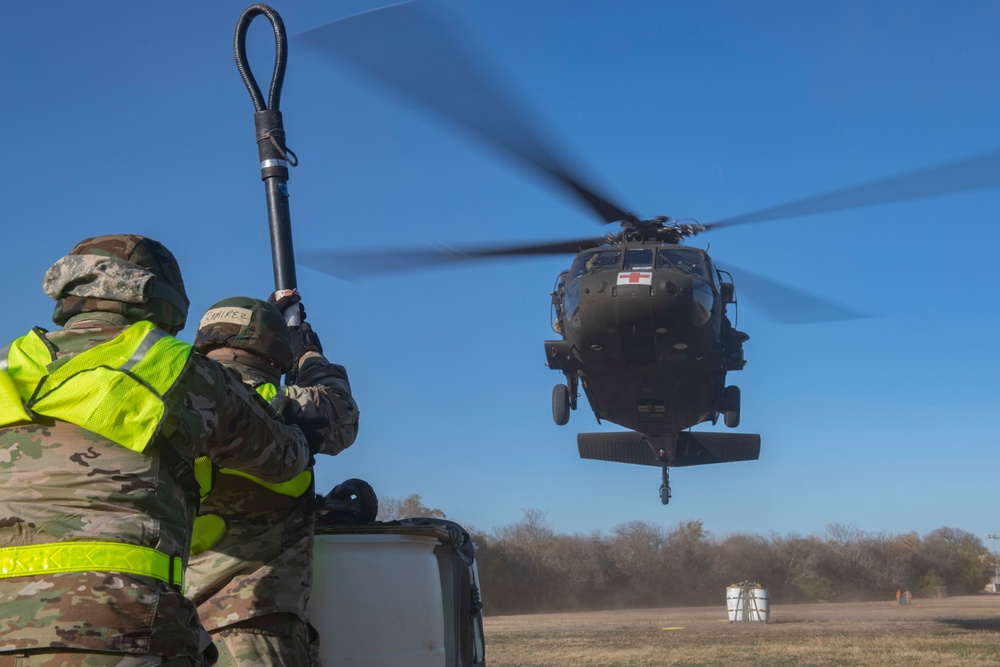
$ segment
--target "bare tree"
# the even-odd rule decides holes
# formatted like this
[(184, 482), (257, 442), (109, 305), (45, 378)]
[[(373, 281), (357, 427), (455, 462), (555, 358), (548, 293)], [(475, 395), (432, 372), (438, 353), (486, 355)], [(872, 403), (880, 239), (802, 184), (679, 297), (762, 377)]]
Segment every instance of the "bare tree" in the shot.
[(379, 497), (379, 508), (376, 520), (381, 521), (389, 521), (408, 518), (446, 518), (446, 514), (441, 509), (432, 509), (426, 506), (419, 494), (412, 494), (402, 499), (391, 497)]

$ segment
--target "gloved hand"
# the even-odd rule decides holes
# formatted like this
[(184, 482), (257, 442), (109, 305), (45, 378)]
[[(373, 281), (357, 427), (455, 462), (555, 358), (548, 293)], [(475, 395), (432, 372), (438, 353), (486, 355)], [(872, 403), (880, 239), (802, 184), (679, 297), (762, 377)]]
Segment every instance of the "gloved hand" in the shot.
[(302, 415), (302, 409), (299, 403), (286, 395), (278, 398), (275, 409), (286, 423), (299, 426), (305, 436), (310, 449), (310, 453), (314, 455), (320, 452), (325, 439), (324, 430), (329, 428), (328, 420), (321, 418), (307, 418)]
[(277, 399), (276, 403), (271, 403), (275, 410), (287, 423), (296, 423), (296, 419), (302, 413), (302, 408), (300, 404), (288, 396), (286, 392), (281, 392)]
[(301, 325), (289, 327), (289, 331), (291, 335), (291, 347), (294, 358), (298, 361), (307, 351), (311, 351), (323, 354), (323, 348), (318, 336), (312, 329), (308, 322), (302, 321)]
[(307, 316), (301, 303), (302, 297), (297, 291), (293, 291), (278, 298), (273, 291), (267, 298), (267, 302), (275, 306), (284, 316), (286, 310), (299, 303), (299, 317), (300, 321), (304, 321)]
[(288, 327), (291, 335), (291, 343), (293, 356), (297, 360), (301, 359), (305, 352), (312, 351), (322, 354), (323, 350), (322, 345), (317, 335), (306, 321), (306, 313), (301, 303), (301, 295), (296, 291), (278, 298), (272, 292), (267, 301), (279, 309), (284, 314), (285, 310), (299, 303), (299, 317), (301, 324)]
[(322, 446), (325, 441), (325, 438), (320, 429), (327, 424), (326, 420), (320, 419), (297, 419), (294, 423), (299, 426), (306, 438), (309, 448), (310, 454), (314, 456), (322, 452)]

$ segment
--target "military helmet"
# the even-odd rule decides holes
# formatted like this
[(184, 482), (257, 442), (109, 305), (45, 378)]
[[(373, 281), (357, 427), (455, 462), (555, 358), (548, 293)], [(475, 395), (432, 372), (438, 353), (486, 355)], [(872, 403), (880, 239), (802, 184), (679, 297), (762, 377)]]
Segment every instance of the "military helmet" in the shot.
[(270, 361), (283, 373), (291, 369), (294, 363), (288, 327), (280, 311), (273, 305), (265, 301), (249, 297), (231, 297), (214, 304), (201, 319), (194, 343), (195, 350), (202, 354), (220, 347), (239, 349), (251, 352)]
[(43, 281), (43, 290), (57, 302), (53, 316), (54, 323), (61, 325), (75, 315), (98, 311), (119, 313), (133, 320), (149, 320), (173, 334), (181, 330), (185, 324), (189, 303), (178, 264), (172, 253), (158, 241), (135, 234), (97, 236), (83, 240), (48, 270)]

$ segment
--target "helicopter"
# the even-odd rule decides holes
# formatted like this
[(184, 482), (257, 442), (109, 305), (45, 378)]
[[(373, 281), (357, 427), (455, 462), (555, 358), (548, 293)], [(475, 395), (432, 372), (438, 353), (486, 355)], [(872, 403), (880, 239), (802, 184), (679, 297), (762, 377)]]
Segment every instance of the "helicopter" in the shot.
[(661, 466), (663, 478), (659, 493), (663, 505), (670, 501), (669, 467), (758, 459), (760, 448), (759, 434), (693, 433), (686, 429), (705, 421), (717, 422), (721, 413), (726, 427), (735, 428), (740, 424), (740, 388), (726, 383), (727, 372), (742, 370), (746, 363), (741, 345), (749, 337), (732, 326), (725, 310), (735, 299), (734, 283), (724, 280), (705, 251), (672, 242), (688, 229), (664, 225), (665, 220), (631, 221), (615, 243), (578, 253), (570, 269), (560, 274), (553, 295), (553, 328), (561, 338), (544, 342), (548, 366), (563, 373), (567, 382), (554, 385), (552, 396), (553, 419), (558, 426), (568, 424), (570, 411), (577, 408), (578, 390), (581, 384), (596, 417), (629, 428), (632, 432), (578, 434), (578, 449), (582, 458)]
[[(661, 467), (660, 501), (667, 505), (672, 496), (668, 471), (671, 467), (758, 460), (761, 440), (758, 434), (690, 430), (705, 422), (737, 429), (741, 415), (741, 390), (727, 381), (728, 374), (745, 368), (743, 344), (749, 337), (732, 324), (729, 311), (737, 304), (735, 280), (700, 247), (685, 244), (689, 237), (726, 227), (823, 213), (1000, 185), (1000, 151), (707, 223), (661, 216), (643, 219), (611, 200), (568, 166), (483, 71), (465, 45), (419, 0), (357, 14), (295, 36), (292, 43), (356, 68), (392, 92), (418, 104), (450, 124), (501, 151), (577, 199), (604, 225), (619, 224), (620, 231), (582, 238), (525, 245), (360, 252), (313, 252), (300, 255), (301, 264), (335, 276), (356, 278), (359, 274), (414, 269), (448, 263), (521, 256), (572, 255), (570, 267), (559, 274), (551, 294), (552, 326), (559, 338), (544, 341), (545, 363), (564, 377), (552, 390), (552, 418), (564, 427), (584, 394), (598, 422), (606, 421), (631, 430), (622, 432), (578, 433), (577, 444), (581, 458)], [(864, 316), (810, 294), (808, 307), (781, 318), (794, 323), (848, 319)], [(802, 304), (802, 291), (758, 277), (753, 281)]]

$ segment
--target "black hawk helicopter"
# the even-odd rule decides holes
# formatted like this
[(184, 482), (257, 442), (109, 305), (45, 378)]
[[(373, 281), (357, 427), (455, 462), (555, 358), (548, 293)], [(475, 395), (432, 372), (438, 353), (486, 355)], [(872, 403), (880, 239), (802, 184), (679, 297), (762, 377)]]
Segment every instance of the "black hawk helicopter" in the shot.
[[(576, 196), (604, 224), (619, 223), (619, 232), (571, 240), (510, 247), (411, 249), (394, 252), (306, 253), (299, 258), (304, 265), (340, 277), (481, 259), (531, 255), (575, 254), (571, 267), (559, 275), (552, 295), (553, 327), (560, 337), (544, 343), (546, 363), (566, 378), (552, 389), (552, 410), (555, 423), (566, 425), (582, 389), (598, 421), (612, 422), (632, 431), (577, 434), (579, 454), (584, 458), (661, 467), (660, 501), (670, 502), (669, 467), (752, 460), (759, 458), (760, 435), (689, 430), (705, 422), (736, 428), (740, 421), (740, 389), (727, 383), (727, 373), (744, 368), (743, 344), (749, 337), (732, 325), (727, 310), (736, 303), (735, 282), (701, 248), (684, 245), (685, 238), (722, 227), (829, 212), (1000, 185), (1000, 151), (710, 223), (676, 222), (665, 216), (643, 220), (604, 196), (568, 168), (538, 135), (480, 68), (458, 36), (417, 0), (350, 17), (295, 36), (293, 43), (358, 68), (382, 84), (500, 150)], [(794, 323), (847, 319), (864, 316), (796, 289), (741, 271), (769, 293), (768, 302), (798, 304), (794, 312), (780, 312), (778, 319)]]

